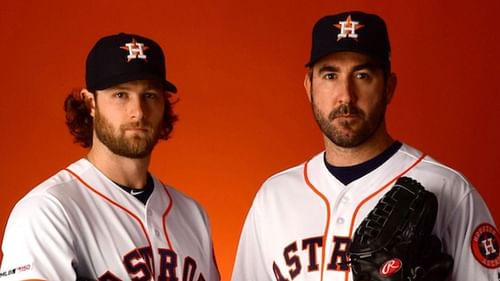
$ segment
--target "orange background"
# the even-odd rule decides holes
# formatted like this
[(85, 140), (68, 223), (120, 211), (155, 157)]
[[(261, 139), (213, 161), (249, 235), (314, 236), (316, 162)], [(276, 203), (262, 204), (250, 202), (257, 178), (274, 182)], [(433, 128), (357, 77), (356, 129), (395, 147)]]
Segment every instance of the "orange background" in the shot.
[(197, 199), (207, 210), (211, 219), (216, 253), (223, 280), (229, 280), (241, 227), (254, 195), (262, 182), (273, 173), (301, 162), (322, 149), (322, 140), (312, 116), (302, 84), (311, 41), (310, 34), (314, 22), (323, 15), (349, 9), (359, 9), (380, 14), (388, 23), (393, 49), (393, 68), (399, 76), (399, 84), (388, 114), (389, 129), (394, 136), (415, 146), (462, 172), (475, 184), (489, 206), (496, 220), (500, 219), (500, 208), (497, 203), (500, 150), (498, 145), (500, 49), (498, 17), (500, 6), (499, 0), (469, 1), (344, 1), (288, 0), (134, 1), (98, 0), (76, 1), (3, 1), (0, 10), (1, 101), (0, 106), (1, 157), (0, 176), (1, 180), (0, 229), (2, 235), (8, 215), (15, 203), (35, 185), (83, 155), (86, 151), (73, 144), (64, 124), (63, 100), (71, 88), (84, 86), (84, 59), (98, 37), (122, 31), (146, 35), (158, 41), (166, 51), (169, 79), (178, 86), (180, 102), (174, 107), (180, 118), (172, 139), (159, 145), (154, 154), (151, 170), (163, 180)]

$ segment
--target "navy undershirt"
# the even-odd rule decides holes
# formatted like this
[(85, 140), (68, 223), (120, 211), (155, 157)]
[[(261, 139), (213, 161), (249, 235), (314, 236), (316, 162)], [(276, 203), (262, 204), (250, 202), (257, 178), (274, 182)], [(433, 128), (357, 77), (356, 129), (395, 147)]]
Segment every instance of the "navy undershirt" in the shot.
[(352, 182), (364, 176), (377, 168), (381, 165), (396, 153), (401, 147), (403, 143), (396, 141), (379, 155), (363, 163), (352, 166), (344, 167), (340, 167), (334, 166), (328, 163), (326, 159), (326, 152), (324, 158), (325, 165), (332, 175), (345, 185), (347, 185)]
[(143, 189), (132, 188), (119, 184), (115, 182), (115, 183), (128, 193), (132, 195), (144, 204), (145, 204), (152, 193), (154, 188), (154, 182), (152, 177), (148, 172), (147, 176), (147, 180), (146, 184)]

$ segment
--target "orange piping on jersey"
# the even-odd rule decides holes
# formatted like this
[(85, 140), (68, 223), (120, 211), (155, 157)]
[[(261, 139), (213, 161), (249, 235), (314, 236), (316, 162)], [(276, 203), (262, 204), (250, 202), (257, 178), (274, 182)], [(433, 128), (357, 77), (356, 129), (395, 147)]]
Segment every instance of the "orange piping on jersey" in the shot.
[[(353, 215), (352, 218), (349, 231), (349, 237), (352, 237), (352, 234), (355, 221), (357, 215), (360, 209), (363, 205), (389, 186), (391, 185), (398, 179), (412, 169), (425, 158), (426, 154), (422, 154), (415, 162), (397, 176), (384, 185), (379, 189), (367, 197), (362, 201), (358, 205), (355, 210)], [(345, 280), (347, 281), (348, 279), (348, 272), (346, 272)]]
[[(327, 209), (327, 221), (323, 237), (322, 258), (320, 281), (323, 281), (323, 276), (325, 260), (326, 252), (326, 243), (329, 227), (331, 212), (331, 208), (328, 199), (320, 192), (319, 192), (309, 180), (308, 175), (307, 168), (309, 161), (304, 164), (304, 178), (307, 185), (325, 202)], [(425, 158), (426, 154), (422, 154), (411, 166), (406, 169), (393, 179), (387, 183), (378, 190), (373, 193), (366, 198), (357, 206), (355, 210), (351, 221), (349, 233), (349, 237), (352, 237), (352, 233), (355, 220), (358, 212), (362, 205), (363, 205), (372, 198), (394, 182), (403, 175), (409, 171), (413, 168)], [(345, 281), (347, 281), (349, 276), (349, 271), (346, 271), (345, 276)]]
[[(152, 244), (143, 224), (141, 221), (142, 220), (129, 210), (117, 203), (112, 200), (105, 195), (101, 193), (97, 190), (92, 187), (81, 178), (75, 173), (68, 168), (63, 169), (65, 170), (71, 174), (78, 180), (86, 187), (107, 201), (112, 205), (121, 209), (135, 219), (141, 227), (144, 234), (148, 242), (150, 248), (153, 249)], [(152, 261), (153, 264), (152, 269), (153, 270), (152, 274), (152, 278), (154, 279), (155, 273), (154, 258)], [(149, 273), (151, 274), (151, 270)]]
[(166, 222), (167, 217), (173, 205), (173, 202), (172, 197), (168, 191), (167, 187), (162, 183), (162, 184), (169, 199), (169, 205), (165, 211), (162, 218), (163, 225), (163, 229), (165, 237), (168, 243), (169, 247), (172, 251), (175, 251), (172, 245), (167, 231)]
[[(171, 243), (169, 237), (166, 225), (166, 219), (173, 205), (173, 200), (171, 195), (166, 186), (162, 183), (163, 186), (169, 198), (169, 205), (163, 215), (163, 231), (169, 246), (171, 250), (175, 252)], [(220, 272), (215, 258), (215, 254), (213, 246), (212, 247), (212, 257), (219, 276), (220, 276)]]
[(422, 154), (413, 164), (406, 169), (393, 179), (384, 185), (379, 189), (367, 197), (362, 201), (360, 202), (356, 208), (352, 217), (351, 224), (350, 223), (349, 237), (352, 237), (352, 234), (355, 221), (357, 214), (362, 206), (371, 199), (385, 189), (392, 184), (399, 178), (415, 167), (415, 166), (423, 160), (426, 155), (427, 154)]
[(324, 280), (323, 279), (324, 267), (325, 263), (326, 249), (327, 236), (329, 231), (330, 219), (331, 208), (328, 199), (319, 191), (315, 188), (313, 184), (309, 181), (307, 169), (309, 161), (307, 161), (304, 165), (304, 178), (307, 185), (325, 202), (326, 208), (326, 222), (325, 231), (322, 239), (323, 241), (321, 265), (320, 281)]

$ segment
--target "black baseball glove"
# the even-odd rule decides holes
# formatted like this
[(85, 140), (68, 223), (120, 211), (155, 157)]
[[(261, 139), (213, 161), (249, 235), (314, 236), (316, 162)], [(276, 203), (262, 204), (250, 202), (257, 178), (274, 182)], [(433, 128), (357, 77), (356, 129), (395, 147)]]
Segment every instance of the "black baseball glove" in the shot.
[(400, 177), (395, 184), (382, 198), (375, 207), (361, 223), (355, 233), (349, 249), (349, 254), (354, 281), (440, 281), (445, 280), (451, 271), (453, 264), (452, 257), (441, 252), (441, 242), (437, 237), (431, 234), (436, 218), (438, 205), (436, 197), (433, 193), (426, 191), (420, 183), (408, 177)]

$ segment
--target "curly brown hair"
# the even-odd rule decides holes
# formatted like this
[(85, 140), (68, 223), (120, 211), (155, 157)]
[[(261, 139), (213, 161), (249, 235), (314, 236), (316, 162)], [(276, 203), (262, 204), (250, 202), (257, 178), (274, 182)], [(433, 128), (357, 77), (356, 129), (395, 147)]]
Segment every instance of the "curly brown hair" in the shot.
[[(66, 122), (65, 122), (70, 132), (74, 137), (74, 142), (79, 144), (86, 149), (92, 145), (93, 129), (93, 118), (90, 114), (89, 110), (82, 99), (80, 97), (81, 90), (77, 89), (73, 89), (64, 101), (64, 106)], [(163, 120), (163, 127), (160, 133), (160, 139), (166, 140), (170, 137), (174, 124), (178, 119), (173, 110), (173, 101), (172, 103), (168, 97), (165, 100), (165, 106)], [(171, 95), (168, 92), (167, 95)]]

